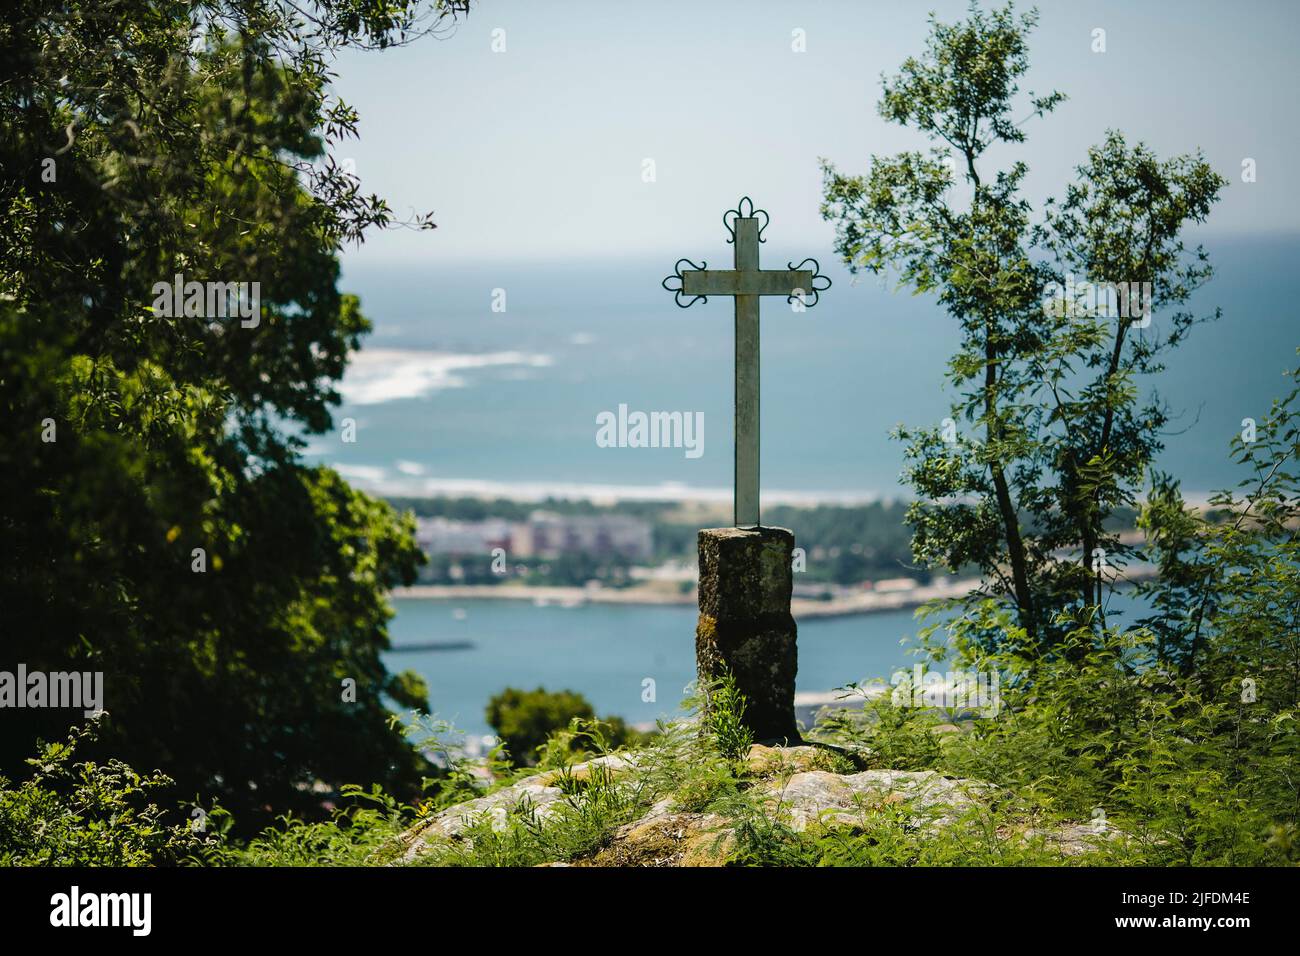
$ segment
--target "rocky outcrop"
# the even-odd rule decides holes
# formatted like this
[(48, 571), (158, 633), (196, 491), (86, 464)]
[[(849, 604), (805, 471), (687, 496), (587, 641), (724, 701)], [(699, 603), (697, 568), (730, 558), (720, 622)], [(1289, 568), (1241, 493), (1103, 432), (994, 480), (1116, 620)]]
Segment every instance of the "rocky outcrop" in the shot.
[(949, 825), (963, 812), (996, 789), (992, 785), (975, 781), (948, 779), (933, 771), (915, 771), (870, 770), (852, 774), (841, 775), (823, 771), (810, 771), (760, 784), (765, 804), (775, 813), (779, 821), (800, 832), (813, 823), (851, 826), (862, 823), (866, 813), (888, 805), (905, 805), (919, 825), (938, 827)]
[(723, 865), (734, 848), (735, 840), (730, 821), (718, 814), (652, 811), (640, 820), (619, 828), (613, 833), (607, 846), (598, 852), (587, 864), (594, 866), (670, 866), (693, 867)]
[(1066, 856), (1075, 856), (1096, 850), (1109, 842), (1124, 839), (1125, 833), (1106, 821), (1102, 820), (1088, 823), (1068, 823), (1048, 828), (1031, 827), (1020, 832), (1018, 837), (1025, 842), (1041, 842), (1047, 848)]
[[(956, 825), (965, 813), (989, 802), (999, 792), (996, 786), (981, 781), (947, 778), (934, 771), (854, 770), (849, 756), (818, 746), (774, 747), (754, 745), (745, 760), (748, 792), (758, 799), (755, 804), (770, 822), (801, 832), (813, 826), (851, 829), (870, 825), (880, 812), (903, 812), (901, 823), (912, 831), (929, 832)], [(506, 829), (511, 815), (529, 815), (541, 824), (552, 818), (570, 797), (599, 777), (616, 787), (636, 779), (638, 759), (636, 754), (606, 756), (572, 766), (565, 771), (544, 771), (489, 795), (448, 808), (411, 828), (400, 839), (396, 862), (411, 863), (438, 844), (467, 839), (466, 830), (476, 822), (485, 822), (497, 831)], [(724, 866), (736, 850), (736, 820), (717, 813), (687, 811), (669, 796), (659, 800), (635, 820), (613, 829), (598, 850), (583, 858), (552, 865), (603, 866)], [(1040, 845), (1065, 857), (1095, 850), (1104, 841), (1122, 838), (1123, 834), (1103, 822), (1086, 824), (1070, 823), (1000, 832), (1003, 839)]]
[(494, 830), (504, 830), (511, 815), (530, 814), (536, 821), (545, 822), (557, 810), (566, 796), (566, 786), (589, 783), (594, 773), (606, 773), (613, 777), (631, 770), (635, 761), (627, 755), (612, 754), (571, 766), (564, 771), (554, 770), (542, 772), (486, 796), (450, 807), (417, 824), (400, 837), (400, 862), (411, 863), (432, 844), (440, 840), (460, 839), (465, 831), (477, 822), (487, 820)]
[(558, 787), (534, 783), (530, 780), (501, 790), (487, 796), (450, 807), (417, 824), (400, 837), (400, 863), (410, 863), (440, 840), (459, 839), (465, 831), (476, 822), (487, 819), (494, 830), (505, 830), (510, 814), (532, 813), (540, 820), (548, 819), (565, 796), (565, 792)]
[(756, 744), (750, 747), (746, 760), (746, 766), (749, 773), (760, 778), (773, 777), (814, 770), (834, 771), (846, 768), (852, 761), (840, 756), (835, 751), (825, 747), (811, 746), (776, 747)]
[(529, 778), (528, 782), (536, 781), (539, 785), (550, 786), (562, 786), (568, 783), (580, 784), (589, 782), (595, 775), (606, 774), (612, 778), (636, 768), (635, 755), (621, 754), (610, 754), (573, 765), (563, 770), (550, 770)]

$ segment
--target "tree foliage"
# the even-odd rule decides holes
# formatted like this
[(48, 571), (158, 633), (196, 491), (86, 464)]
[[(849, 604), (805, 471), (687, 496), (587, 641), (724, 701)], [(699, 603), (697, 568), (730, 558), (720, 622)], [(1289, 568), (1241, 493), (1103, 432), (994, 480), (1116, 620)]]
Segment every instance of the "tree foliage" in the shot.
[[(932, 627), (921, 636), (930, 659), (1001, 677), (1001, 711), (963, 733), (919, 746), (941, 714), (885, 708), (860, 741), (874, 753), (895, 753), (922, 766), (997, 782), (1040, 813), (1082, 820), (1101, 811), (1122, 834), (1105, 852), (1110, 863), (1277, 863), (1295, 860), (1300, 793), (1294, 773), (1300, 712), (1300, 475), (1300, 390), (1291, 387), (1251, 439), (1236, 438), (1233, 455), (1247, 474), (1237, 490), (1216, 494), (1207, 510), (1187, 507), (1175, 478), (1154, 468), (1171, 412), (1146, 384), (1200, 320), (1187, 302), (1213, 274), (1204, 250), (1184, 243), (1184, 230), (1206, 219), (1226, 182), (1196, 153), (1165, 160), (1113, 130), (1089, 152), (1062, 196), (1036, 212), (1021, 193), (1027, 167), (1013, 160), (990, 172), (990, 157), (1013, 156), (1025, 121), (1051, 113), (1062, 95), (1028, 96), (1015, 121), (1034, 13), (1017, 17), (1011, 6), (987, 14), (973, 3), (967, 20), (953, 26), (934, 21), (926, 52), (885, 83), (881, 115), (925, 133), (931, 149), (874, 161), (866, 176), (845, 176), (826, 164), (824, 215), (836, 222), (838, 250), (852, 269), (894, 273), (914, 292), (932, 294), (957, 322), (961, 338), (947, 375), (958, 395), (946, 427), (900, 428), (918, 501), (909, 510), (915, 556), (933, 566), (977, 565), (986, 587), (960, 601), (940, 644)], [(1150, 607), (1127, 629), (1105, 618), (1115, 571), (1134, 559), (1154, 562), (1159, 576), (1140, 588)], [(1121, 540), (1116, 515), (1134, 510), (1145, 541)]]
[[(395, 222), (389, 208), (334, 159), (339, 145), (357, 132), (357, 113), (330, 93), (330, 57), (343, 46), (382, 47), (447, 27), (465, 4), (403, 0), (318, 0), (306, 4), (116, 0), (59, 3), (37, 1), (8, 12), (0, 27), (0, 406), (0, 660), (7, 669), (102, 671), (112, 724), (102, 744), (134, 765), (163, 766), (185, 791), (240, 812), (314, 806), (311, 786), (361, 780), (404, 787), (416, 783), (421, 762), (389, 725), (384, 696), (422, 707), (418, 685), (389, 676), (378, 655), (387, 645), (385, 588), (412, 580), (419, 558), (408, 519), (351, 488), (332, 471), (301, 464), (301, 434), (329, 431), (337, 381), (369, 325), (356, 298), (338, 290), (340, 246)], [(158, 307), (156, 284), (188, 281), (259, 284), (261, 309), (256, 316), (188, 315)], [(0, 770), (15, 767), (37, 736), (53, 740), (77, 715), (67, 711), (20, 710), (0, 723)], [(343, 680), (356, 681), (356, 703), (343, 700)]]
[(591, 704), (582, 694), (569, 690), (550, 692), (541, 686), (531, 691), (508, 687), (488, 700), (485, 716), (504, 746), (508, 760), (516, 767), (536, 765), (559, 766), (581, 754), (593, 751), (600, 753), (614, 750), (640, 739), (641, 735), (616, 716), (597, 718)]
[(206, 849), (205, 838), (188, 822), (168, 822), (166, 812), (157, 803), (167, 804), (173, 781), (159, 773), (142, 775), (115, 758), (101, 764), (86, 760), (74, 761), (80, 750), (97, 738), (102, 728), (96, 722), (74, 730), (65, 741), (42, 746), (37, 757), (26, 760), (31, 768), (29, 777), (12, 786), (0, 776), (0, 866), (175, 866)]
[(919, 496), (909, 513), (915, 557), (930, 567), (979, 567), (990, 593), (1010, 604), (1031, 648), (1052, 648), (1071, 630), (1060, 612), (1102, 607), (1104, 589), (1134, 553), (1109, 520), (1117, 510), (1135, 508), (1170, 414), (1157, 395), (1144, 400), (1140, 386), (1198, 320), (1184, 308), (1190, 294), (1212, 274), (1204, 251), (1187, 249), (1180, 237), (1186, 225), (1204, 220), (1225, 182), (1197, 153), (1165, 161), (1113, 131), (1090, 152), (1063, 196), (1037, 214), (1021, 193), (1028, 167), (1014, 160), (992, 169), (993, 157), (1012, 157), (1029, 119), (1046, 117), (1065, 96), (1021, 94), (1035, 12), (1017, 16), (1012, 6), (986, 13), (973, 3), (967, 20), (950, 26), (933, 19), (925, 55), (905, 61), (898, 75), (885, 81), (880, 114), (926, 135), (931, 148), (873, 160), (867, 175), (845, 175), (825, 163), (824, 217), (837, 223), (837, 250), (851, 270), (893, 274), (916, 293), (932, 293), (957, 323), (961, 345), (948, 364), (948, 379), (956, 394), (949, 427), (900, 427), (898, 437), (907, 442), (907, 479)]

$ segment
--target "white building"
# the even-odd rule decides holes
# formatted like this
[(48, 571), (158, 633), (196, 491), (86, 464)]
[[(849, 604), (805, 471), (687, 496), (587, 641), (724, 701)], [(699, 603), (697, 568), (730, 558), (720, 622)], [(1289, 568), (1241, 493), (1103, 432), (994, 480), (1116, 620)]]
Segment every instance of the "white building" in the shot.
[(530, 557), (553, 558), (565, 554), (584, 553), (600, 557), (617, 556), (633, 561), (649, 560), (653, 554), (653, 534), (651, 525), (642, 519), (616, 514), (582, 515), (565, 515), (544, 511), (536, 511), (525, 522), (515, 525), (511, 555), (523, 558)]
[(495, 547), (510, 551), (512, 544), (512, 527), (509, 522), (499, 519), (489, 519), (481, 521), (465, 521), (437, 517), (433, 518), (417, 518), (416, 540), (419, 546), (429, 555), (488, 556)]
[(587, 554), (599, 557), (621, 557), (633, 562), (649, 560), (653, 554), (653, 534), (651, 525), (644, 520), (624, 515), (562, 515), (554, 512), (538, 511), (531, 514), (527, 521), (514, 523), (501, 519), (470, 521), (443, 518), (417, 518), (416, 540), (419, 546), (430, 555), (489, 556), (494, 548), (503, 548), (511, 558), (554, 558), (567, 554)]

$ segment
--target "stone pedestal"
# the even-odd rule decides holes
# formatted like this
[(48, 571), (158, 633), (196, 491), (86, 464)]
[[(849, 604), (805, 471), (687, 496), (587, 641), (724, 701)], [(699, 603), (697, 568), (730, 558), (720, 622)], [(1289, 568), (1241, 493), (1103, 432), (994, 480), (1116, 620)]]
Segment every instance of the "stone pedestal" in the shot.
[(792, 743), (800, 740), (795, 719), (794, 696), (797, 667), (796, 624), (790, 612), (794, 536), (789, 530), (776, 528), (720, 528), (700, 530), (698, 537), (699, 565), (699, 618), (696, 635), (697, 673), (702, 684), (729, 670), (748, 702), (743, 720), (752, 730), (756, 741), (784, 740)]

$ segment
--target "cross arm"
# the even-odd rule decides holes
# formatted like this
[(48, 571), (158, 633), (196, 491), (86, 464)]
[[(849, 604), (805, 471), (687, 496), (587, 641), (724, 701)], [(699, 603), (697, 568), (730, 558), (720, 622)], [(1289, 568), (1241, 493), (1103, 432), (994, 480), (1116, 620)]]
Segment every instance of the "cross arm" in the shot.
[(790, 297), (798, 289), (810, 294), (813, 289), (815, 274), (812, 270), (689, 270), (682, 272), (682, 292), (687, 295), (703, 296), (714, 295), (778, 295)]

